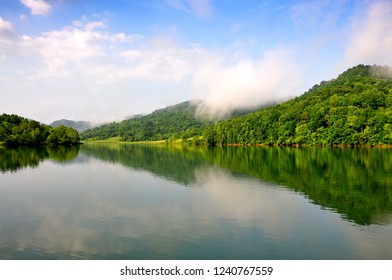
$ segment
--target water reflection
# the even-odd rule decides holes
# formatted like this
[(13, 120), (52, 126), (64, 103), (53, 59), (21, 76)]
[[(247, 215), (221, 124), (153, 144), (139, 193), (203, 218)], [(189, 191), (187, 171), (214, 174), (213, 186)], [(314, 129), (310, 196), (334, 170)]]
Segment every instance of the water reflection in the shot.
[(48, 159), (53, 160), (57, 162), (64, 163), (73, 159), (78, 155), (79, 150), (79, 146), (64, 146), (52, 147), (54, 146), (25, 147), (7, 148), (0, 145), (0, 170), (2, 173), (9, 172), (14, 172), (28, 167), (33, 168), (37, 167), (41, 162)]
[[(216, 166), (229, 170), (236, 176), (248, 176), (281, 185), (304, 194), (313, 203), (340, 213), (342, 217), (361, 225), (390, 223), (390, 215), (392, 211), (392, 151), (384, 149), (345, 149), (311, 148), (232, 147), (211, 149), (176, 146), (171, 147), (161, 146), (115, 145), (84, 145), (68, 147), (39, 147), (31, 148), (23, 147), (12, 149), (0, 148), (0, 171), (5, 172), (15, 172), (26, 167), (37, 167), (42, 161), (49, 159), (63, 164), (72, 160), (80, 162), (87, 161), (91, 157), (114, 163), (118, 163), (136, 170), (145, 170), (159, 177), (187, 186), (196, 183), (196, 170), (203, 167), (207, 169)], [(80, 149), (82, 153), (76, 158)]]
[(89, 164), (60, 166), (51, 162), (46, 162), (32, 172), (26, 172), (18, 179), (10, 174), (2, 177), (0, 204), (0, 259), (200, 259), (392, 259), (392, 245), (389, 241), (392, 226), (359, 227), (343, 221), (337, 214), (327, 210), (320, 210), (318, 206), (308, 203), (305, 197), (277, 185), (238, 175), (218, 167), (195, 167), (195, 181), (186, 188), (172, 181), (162, 180), (143, 171), (137, 171), (97, 160), (91, 160)]
[[(32, 156), (25, 150), (18, 155), (23, 159), (14, 173), (9, 166), (0, 176), (0, 259), (382, 259), (392, 259), (391, 190), (392, 181), (388, 169), (391, 163), (390, 150), (263, 148), (239, 147), (211, 149), (183, 147), (158, 147), (127, 145), (112, 145), (96, 146), (84, 145), (78, 150), (67, 149), (56, 151), (31, 149)], [(7, 155), (15, 158), (18, 152), (12, 150), (1, 154), (4, 161)], [(39, 166), (38, 168), (24, 170), (22, 166)]]
[(91, 146), (87, 145), (82, 147), (82, 152), (105, 161), (117, 162), (135, 169), (142, 169), (179, 183), (188, 185), (195, 181), (195, 169), (202, 167), (218, 166), (229, 170), (238, 175), (242, 174), (278, 184), (305, 194), (313, 203), (338, 212), (346, 219), (362, 225), (377, 223), (390, 223), (386, 215), (392, 212), (392, 151), (383, 149), (341, 149), (319, 148), (232, 147), (211, 149), (183, 147), (158, 147), (129, 145), (103, 146)]

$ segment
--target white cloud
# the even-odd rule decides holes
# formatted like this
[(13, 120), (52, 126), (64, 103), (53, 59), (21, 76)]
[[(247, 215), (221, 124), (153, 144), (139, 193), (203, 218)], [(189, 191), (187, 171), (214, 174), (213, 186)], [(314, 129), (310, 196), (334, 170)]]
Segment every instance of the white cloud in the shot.
[(126, 64), (122, 71), (117, 72), (118, 77), (125, 78), (135, 78), (175, 83), (192, 76), (195, 70), (198, 66), (205, 52), (203, 49), (197, 48), (182, 48), (176, 45), (167, 38), (160, 38), (158, 39), (153, 39), (154, 43), (147, 48), (135, 49), (131, 49), (121, 52), (121, 56), (126, 59)]
[(6, 57), (8, 52), (12, 50), (14, 48), (13, 43), (14, 41), (18, 39), (18, 35), (13, 25), (9, 22), (5, 20), (3, 20), (0, 16), (0, 54), (2, 58)]
[(185, 5), (183, 4), (182, 0), (166, 0), (167, 4), (173, 8), (178, 9), (176, 10), (187, 11), (187, 9)]
[(12, 33), (14, 32), (14, 28), (12, 24), (9, 22), (5, 20), (3, 20), (0, 16), (0, 33), (1, 31), (0, 35), (3, 36), (5, 36), (3, 35), (9, 32), (13, 32)]
[(213, 8), (211, 4), (211, 0), (166, 0), (167, 4), (173, 8), (184, 12), (193, 13), (200, 17), (206, 17), (211, 16), (213, 12)]
[(204, 99), (204, 105), (199, 108), (201, 113), (205, 113), (218, 118), (223, 116), (229, 111), (236, 108), (249, 108), (273, 102), (279, 102), (285, 100), (298, 94), (299, 90), (302, 85), (301, 70), (293, 61), (291, 52), (285, 51), (277, 50), (265, 53), (263, 58), (255, 61), (246, 59), (240, 59), (229, 65), (225, 65), (223, 61), (220, 64), (215, 61), (209, 63), (206, 61), (204, 66), (198, 69), (194, 80), (196, 87), (205, 92)]
[(293, 6), (291, 10), (291, 15), (296, 24), (300, 25), (307, 28), (313, 28), (321, 23), (320, 18), (324, 17), (323, 10), (328, 7), (330, 0), (325, 0), (321, 1), (314, 1), (301, 3)]
[(204, 101), (199, 108), (199, 114), (207, 114), (213, 117), (222, 117), (233, 109), (254, 107), (264, 104), (285, 100), (298, 94), (302, 85), (301, 68), (295, 64), (291, 51), (277, 50), (266, 52), (260, 60), (252, 60), (240, 57), (233, 60), (232, 55), (223, 53), (218, 54), (199, 47), (189, 48), (182, 48), (173, 44), (167, 44), (163, 46), (158, 46), (152, 46), (148, 49), (131, 49), (121, 52), (121, 57), (125, 58), (126, 62), (124, 68), (109, 70), (111, 82), (127, 79), (136, 79), (178, 84), (186, 81), (188, 85), (188, 91), (192, 93), (193, 99), (200, 99)]
[(189, 3), (195, 13), (199, 16), (206, 17), (204, 16), (209, 16), (212, 14), (213, 10), (213, 9), (210, 2), (212, 2), (209, 0), (188, 0)]
[[(35, 87), (40, 92), (35, 94), (57, 100), (60, 105), (62, 96), (67, 89), (67, 100), (63, 100), (65, 108), (67, 103), (78, 99), (78, 104), (91, 104), (92, 93), (98, 105), (89, 108), (102, 111), (102, 105), (111, 110), (118, 105), (115, 111), (127, 115), (140, 112), (137, 107), (133, 113), (127, 106), (128, 100), (153, 103), (145, 96), (154, 96), (153, 100), (172, 100), (169, 102), (178, 102), (188, 99), (205, 99), (206, 110), (212, 114), (224, 114), (226, 110), (238, 107), (256, 106), (266, 102), (281, 100), (298, 93), (296, 89), (299, 81), (299, 72), (291, 58), (291, 52), (278, 50), (265, 53), (263, 57), (257, 61), (242, 58), (237, 54), (234, 59), (232, 53), (218, 53), (207, 50), (199, 46), (180, 46), (165, 36), (146, 38), (136, 34), (110, 33), (105, 21), (96, 21), (90, 22), (87, 18), (83, 19), (61, 29), (43, 33), (37, 36), (19, 36), (10, 23), (0, 19), (0, 38), (6, 42), (0, 40), (1, 54), (8, 77), (19, 82), (11, 88), (26, 85), (33, 92)], [(181, 96), (181, 101), (170, 99), (175, 91)], [(100, 113), (98, 121), (107, 121), (107, 115)], [(146, 99), (140, 99), (136, 92), (137, 87)], [(92, 112), (84, 119), (90, 119), (96, 112)], [(107, 91), (113, 92), (112, 88), (117, 88), (116, 92), (108, 95)], [(110, 99), (112, 103), (108, 103), (104, 100)], [(60, 83), (66, 86), (59, 87)]]
[(94, 64), (99, 67), (93, 60), (102, 57), (107, 59), (111, 54), (110, 47), (132, 40), (132, 37), (121, 33), (114, 34), (104, 31), (107, 25), (100, 21), (88, 22), (81, 23), (76, 27), (71, 25), (60, 30), (56, 30), (44, 33), (39, 36), (33, 38), (23, 37), (20, 45), (26, 51), (33, 52), (38, 55), (37, 61), (41, 58), (42, 66), (35, 71), (29, 77), (35, 79), (39, 77), (43, 78), (67, 76), (72, 72), (80, 70), (84, 71)]
[(27, 20), (27, 16), (23, 14), (20, 14), (19, 16), (19, 20), (22, 21), (26, 21)]
[[(336, 75), (347, 68), (359, 63), (392, 65), (392, 4), (388, 2), (361, 2), (362, 10), (356, 7), (349, 18), (340, 12), (346, 8), (343, 3), (336, 9), (331, 9), (338, 1), (327, 0), (314, 4), (294, 6), (289, 12), (298, 28), (303, 28), (296, 35), (300, 42), (294, 41), (287, 47), (281, 43), (281, 47), (261, 47), (263, 38), (257, 36), (251, 41), (242, 38), (236, 38), (224, 48), (213, 50), (206, 49), (202, 44), (182, 45), (174, 42), (171, 35), (146, 37), (141, 35), (110, 32), (107, 20), (90, 21), (85, 15), (68, 26), (36, 35), (21, 35), (12, 23), (0, 17), (0, 54), (1, 64), (0, 75), (1, 97), (7, 101), (0, 103), (0, 112), (13, 108), (24, 108), (30, 115), (32, 98), (56, 101), (43, 109), (36, 105), (37, 112), (64, 117), (56, 106), (64, 106), (64, 112), (76, 112), (88, 120), (95, 115), (98, 121), (104, 121), (115, 111), (117, 120), (126, 115), (150, 112), (154, 109), (193, 98), (206, 100), (202, 111), (215, 115), (224, 115), (226, 111), (238, 107), (256, 106), (266, 103), (281, 101), (301, 93), (305, 89), (302, 83), (304, 78), (309, 86)], [(211, 1), (167, 0), (168, 5), (176, 9), (202, 16), (212, 12)], [(327, 72), (339, 63), (343, 66), (332, 74)], [(243, 28), (237, 24), (227, 29), (235, 32)], [(315, 27), (306, 27), (309, 22)]]
[(34, 15), (46, 15), (50, 13), (52, 9), (52, 7), (48, 3), (43, 0), (20, 0), (20, 2), (28, 8), (31, 9), (31, 14)]
[(392, 3), (389, 1), (375, 2), (368, 8), (366, 10), (364, 18), (359, 16), (353, 23), (349, 38), (349, 42), (345, 50), (345, 60), (342, 68), (350, 67), (357, 64), (376, 64), (392, 66)]

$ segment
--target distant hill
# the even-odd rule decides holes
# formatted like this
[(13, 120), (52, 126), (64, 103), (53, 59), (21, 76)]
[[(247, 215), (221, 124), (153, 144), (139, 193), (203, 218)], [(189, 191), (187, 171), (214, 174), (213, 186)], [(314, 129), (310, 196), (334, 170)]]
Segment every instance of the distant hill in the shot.
[(122, 140), (129, 141), (160, 140), (172, 137), (178, 138), (185, 137), (190, 137), (194, 135), (202, 133), (203, 128), (211, 124), (209, 121), (195, 118), (196, 106), (193, 102), (188, 101), (182, 103), (157, 110), (150, 114), (141, 116), (141, 115), (116, 123), (105, 124), (98, 127), (86, 130), (81, 135), (81, 139), (106, 139), (111, 137), (120, 136)]
[(204, 131), (204, 140), (211, 145), (244, 144), (323, 145), (392, 145), (392, 68), (384, 66), (373, 66), (359, 65), (346, 71), (333, 80), (321, 82), (302, 95), (278, 105), (272, 106), (247, 115), (219, 122), (211, 126)]
[(84, 131), (93, 127), (93, 126), (90, 122), (84, 121), (75, 121), (63, 119), (59, 120), (57, 120), (51, 123), (50, 126), (54, 128), (63, 125), (69, 127), (71, 127), (78, 131), (79, 133)]
[[(182, 138), (189, 138), (197, 135), (201, 135), (205, 128), (213, 123), (211, 120), (197, 116), (197, 110), (202, 101), (187, 101), (175, 105), (169, 106), (165, 108), (156, 110), (150, 114), (146, 115), (135, 115), (127, 117), (127, 119), (120, 122), (114, 122), (89, 129), (81, 133), (81, 140), (92, 139), (101, 140), (119, 136), (124, 141), (164, 140), (171, 138), (175, 139)], [(227, 115), (230, 116), (238, 116), (254, 112), (256, 109), (251, 110), (243, 109), (241, 110), (235, 110)]]

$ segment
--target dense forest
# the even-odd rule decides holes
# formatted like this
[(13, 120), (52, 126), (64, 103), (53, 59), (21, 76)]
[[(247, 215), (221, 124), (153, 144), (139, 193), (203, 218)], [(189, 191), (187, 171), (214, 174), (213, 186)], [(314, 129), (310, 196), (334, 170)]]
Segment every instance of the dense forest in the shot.
[(344, 72), (337, 78), (327, 82), (321, 82), (302, 95), (286, 102), (257, 111), (248, 115), (219, 122), (204, 130), (204, 141), (210, 145), (244, 144), (321, 145), (392, 145), (392, 89), (391, 68), (379, 66), (371, 66), (359, 65)]
[(188, 101), (155, 111), (149, 115), (139, 116), (117, 123), (112, 123), (93, 128), (81, 133), (81, 137), (83, 140), (88, 139), (105, 139), (118, 136), (125, 141), (134, 141), (157, 140), (169, 139), (186, 138), (201, 134), (204, 128), (212, 123), (209, 121), (196, 118), (195, 116), (197, 105)]
[(8, 146), (24, 146), (47, 145), (45, 144), (54, 145), (72, 145), (80, 142), (80, 138), (78, 132), (74, 129), (69, 127), (61, 126), (54, 128), (41, 124), (37, 121), (24, 118), (14, 114), (10, 115), (6, 114), (2, 114), (0, 117), (0, 142)]

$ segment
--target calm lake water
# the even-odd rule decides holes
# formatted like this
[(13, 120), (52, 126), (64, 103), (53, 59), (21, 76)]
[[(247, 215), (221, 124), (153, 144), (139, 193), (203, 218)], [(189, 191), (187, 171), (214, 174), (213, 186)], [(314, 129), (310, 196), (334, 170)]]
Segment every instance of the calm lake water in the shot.
[(206, 148), (124, 145), (83, 145), (79, 147), (0, 149), (0, 259), (306, 259), (392, 259), (392, 149), (279, 148), (273, 147), (248, 147)]

